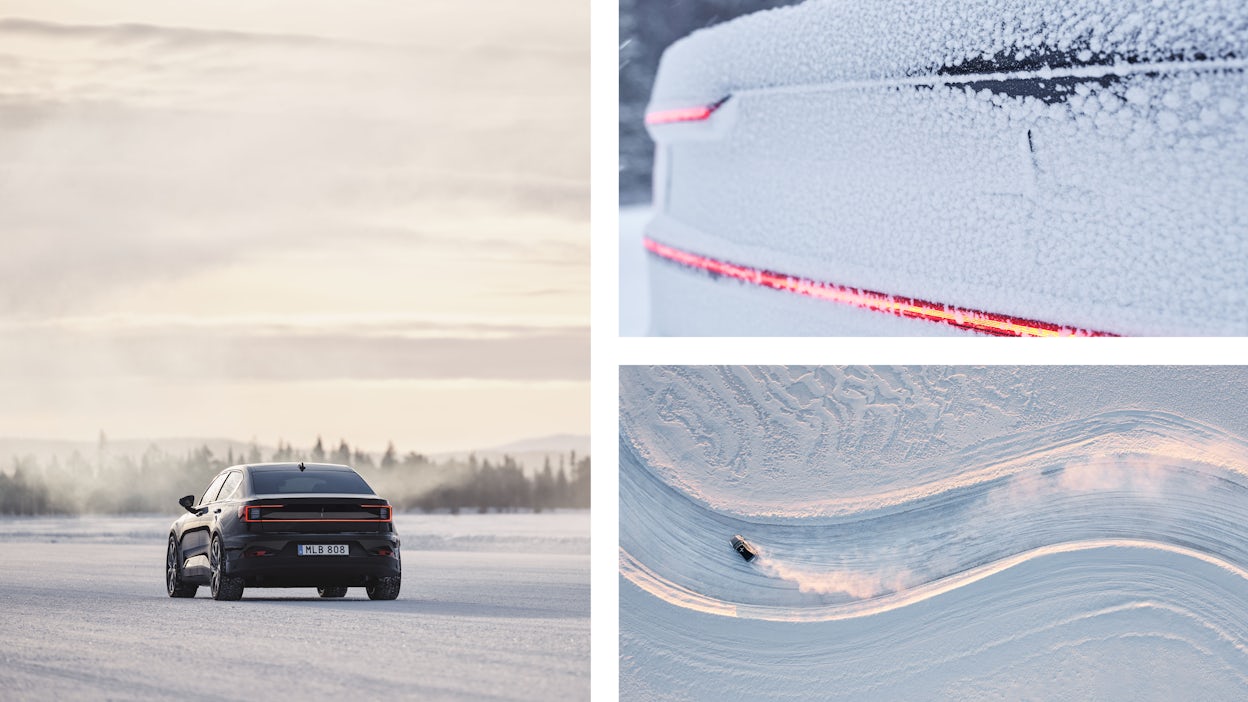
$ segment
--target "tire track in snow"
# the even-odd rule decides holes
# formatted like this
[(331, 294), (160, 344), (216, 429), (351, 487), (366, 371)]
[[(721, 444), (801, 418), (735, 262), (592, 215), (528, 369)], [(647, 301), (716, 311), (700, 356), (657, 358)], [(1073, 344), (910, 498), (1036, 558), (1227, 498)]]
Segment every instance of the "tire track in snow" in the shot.
[[(948, 479), (878, 495), (859, 495), (819, 503), (821, 518), (802, 517), (809, 504), (781, 516), (720, 512), (661, 480), (621, 438), (621, 574), (649, 593), (683, 607), (732, 616), (782, 621), (816, 621), (871, 614), (938, 595), (1034, 558), (1099, 549), (1152, 548), (1213, 563), (1242, 578), (1248, 555), (1248, 480), (1241, 457), (1247, 454), (1244, 440), (1182, 417), (1157, 412), (1125, 411), (1108, 413), (974, 447), (956, 456), (966, 464), (965, 472)], [(755, 566), (744, 565), (727, 547), (727, 537), (740, 531), (763, 551)]]
[[(852, 594), (858, 590), (871, 592), (845, 604), (802, 608), (728, 603), (674, 585), (646, 567), (625, 550), (620, 551), (621, 574), (636, 586), (654, 596), (674, 605), (707, 613), (746, 619), (756, 619), (781, 622), (822, 622), (871, 616), (922, 602), (980, 581), (1029, 561), (1055, 555), (1117, 549), (1151, 549), (1198, 560), (1221, 569), (1248, 583), (1248, 570), (1199, 550), (1152, 541), (1124, 539), (1067, 542), (1031, 550), (921, 585), (879, 595), (874, 590), (880, 584), (866, 582), (867, 575), (829, 573), (824, 576), (830, 578), (840, 575), (848, 580), (860, 577), (864, 579), (863, 584), (852, 583), (842, 589)], [(1248, 657), (1248, 644), (1219, 630), (1219, 635)]]
[[(630, 427), (621, 427), (621, 441), (638, 461), (644, 461), (652, 472), (693, 501), (712, 511), (733, 514), (750, 521), (784, 522), (836, 521), (873, 510), (906, 509), (912, 503), (960, 488), (968, 488), (1010, 478), (1041, 467), (1057, 466), (1079, 453), (1109, 455), (1139, 454), (1158, 459), (1191, 460), (1248, 478), (1248, 440), (1210, 426), (1169, 413), (1144, 410), (1119, 410), (1043, 427), (981, 443), (937, 460), (936, 464), (958, 463), (969, 466), (953, 477), (943, 477), (892, 490), (810, 499), (786, 499), (782, 505), (772, 501), (752, 501), (745, 497), (729, 499), (705, 494), (698, 486), (680, 478), (681, 466), (646, 457), (645, 437), (636, 436)], [(830, 463), (826, 470), (835, 471), (840, 467)]]
[[(1211, 562), (1164, 548), (1087, 544), (1080, 548), (1028, 558), (997, 572), (902, 606), (842, 619), (797, 622), (715, 616), (666, 605), (622, 578), (621, 644), (623, 689), (632, 689), (634, 672), (674, 670), (696, 673), (693, 692), (678, 697), (713, 699), (810, 698), (950, 699), (1018, 697), (1021, 689), (1043, 699), (1067, 666), (1078, 671), (1114, 670), (1114, 687), (1096, 695), (1085, 678), (1066, 685), (1090, 697), (1231, 699), (1248, 691), (1248, 655), (1243, 651), (1248, 614), (1242, 606), (1243, 577)], [(1180, 678), (1193, 689), (1162, 686), (1167, 677)], [(1016, 692), (992, 695), (990, 681)], [(1028, 669), (1036, 674), (1032, 688), (1022, 676)]]

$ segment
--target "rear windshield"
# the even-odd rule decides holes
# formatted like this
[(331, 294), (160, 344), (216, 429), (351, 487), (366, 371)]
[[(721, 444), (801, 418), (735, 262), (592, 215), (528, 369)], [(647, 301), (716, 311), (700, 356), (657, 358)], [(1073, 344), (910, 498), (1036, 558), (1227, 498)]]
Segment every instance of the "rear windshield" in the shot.
[(253, 471), (252, 480), (255, 494), (328, 493), (363, 494), (373, 494), (372, 490), (362, 478), (353, 472), (316, 470), (310, 468), (303, 471), (295, 469), (288, 471)]

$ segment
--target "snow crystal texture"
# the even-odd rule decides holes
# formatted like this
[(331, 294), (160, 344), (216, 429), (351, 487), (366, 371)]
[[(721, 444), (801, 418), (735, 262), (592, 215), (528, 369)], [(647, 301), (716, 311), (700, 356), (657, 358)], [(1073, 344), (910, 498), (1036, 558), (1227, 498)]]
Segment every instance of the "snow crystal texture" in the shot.
[[(1234, 0), (1028, 2), (1023, 0), (852, 3), (838, 0), (814, 0), (799, 6), (763, 12), (695, 33), (670, 47), (662, 61), (650, 110), (723, 103), (708, 121), (651, 126), (658, 148), (655, 178), (657, 214), (647, 231), (656, 240), (703, 255), (816, 280), (1076, 327), (1130, 335), (1248, 335), (1248, 5)], [(664, 334), (775, 333), (776, 318), (791, 319), (791, 333), (932, 333), (937, 325), (910, 321), (874, 330), (850, 320), (818, 321), (829, 305), (801, 305), (792, 294), (747, 288), (753, 303), (740, 308), (731, 292), (743, 283), (713, 279), (652, 258), (652, 330)], [(688, 305), (692, 297), (710, 299), (696, 310)]]

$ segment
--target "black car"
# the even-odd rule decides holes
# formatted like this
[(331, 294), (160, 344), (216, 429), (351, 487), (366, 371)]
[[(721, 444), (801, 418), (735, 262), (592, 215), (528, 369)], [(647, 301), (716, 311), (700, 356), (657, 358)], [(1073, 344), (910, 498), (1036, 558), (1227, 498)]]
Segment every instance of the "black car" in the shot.
[(171, 597), (193, 597), (200, 585), (208, 585), (215, 600), (238, 600), (246, 587), (316, 587), (321, 597), (344, 597), (348, 587), (364, 586), (370, 599), (391, 601), (399, 595), (401, 580), (400, 541), (392, 521), (393, 510), (352, 468), (342, 465), (311, 463), (274, 463), (232, 466), (219, 473), (198, 500), (191, 494), (178, 500), (188, 513), (175, 521), (169, 533), (166, 568), (167, 591)]
[(733, 536), (731, 540), (731, 544), (734, 550), (747, 562), (751, 561), (756, 557), (757, 553), (756, 549), (739, 534)]

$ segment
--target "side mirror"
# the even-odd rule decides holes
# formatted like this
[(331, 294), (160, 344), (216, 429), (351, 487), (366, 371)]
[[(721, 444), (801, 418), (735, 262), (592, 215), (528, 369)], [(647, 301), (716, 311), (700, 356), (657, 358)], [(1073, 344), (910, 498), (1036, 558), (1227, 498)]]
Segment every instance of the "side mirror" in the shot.
[(195, 503), (195, 495), (187, 495), (179, 499), (178, 504), (191, 513), (197, 513), (194, 507)]

